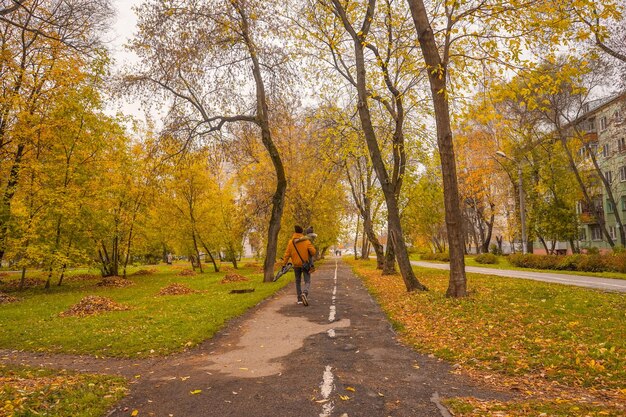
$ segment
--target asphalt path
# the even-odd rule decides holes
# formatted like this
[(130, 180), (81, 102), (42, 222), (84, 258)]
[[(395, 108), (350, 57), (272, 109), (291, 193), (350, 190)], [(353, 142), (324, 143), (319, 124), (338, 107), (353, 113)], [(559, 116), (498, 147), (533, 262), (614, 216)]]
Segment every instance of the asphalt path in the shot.
[(511, 394), (493, 390), (454, 371), (453, 366), (430, 355), (419, 354), (399, 342), (385, 315), (364, 287), (362, 283), (340, 259), (330, 258), (313, 275), (309, 306), (297, 305), (293, 283), (239, 318), (235, 319), (211, 339), (184, 353), (148, 360), (123, 360), (34, 354), (26, 352), (0, 351), (1, 361), (123, 375), (131, 381), (129, 394), (107, 416), (127, 417), (137, 410), (137, 416), (193, 417), (220, 416), (291, 417), (311, 416), (328, 417), (437, 417), (450, 415), (441, 402), (441, 398), (469, 396), (485, 399), (509, 399)]
[[(466, 266), (466, 272), (500, 276), (505, 277), (527, 279), (569, 285), (577, 286), (616, 292), (626, 292), (626, 280), (614, 279), (576, 275), (513, 270), (509, 270), (481, 267)], [(419, 261), (411, 261), (412, 265), (429, 268), (445, 270), (449, 270), (449, 264), (445, 263), (435, 263)]]

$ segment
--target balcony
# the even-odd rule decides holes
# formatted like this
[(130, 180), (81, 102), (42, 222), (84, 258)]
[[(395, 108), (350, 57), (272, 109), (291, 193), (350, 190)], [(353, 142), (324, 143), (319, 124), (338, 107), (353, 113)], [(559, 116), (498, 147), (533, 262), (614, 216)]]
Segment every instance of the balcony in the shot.
[(604, 211), (601, 200), (594, 200), (593, 204), (590, 206), (585, 203), (586, 202), (580, 201), (578, 204), (578, 210), (580, 222), (584, 224), (593, 224), (598, 223), (598, 220), (603, 220), (605, 216), (604, 215)]

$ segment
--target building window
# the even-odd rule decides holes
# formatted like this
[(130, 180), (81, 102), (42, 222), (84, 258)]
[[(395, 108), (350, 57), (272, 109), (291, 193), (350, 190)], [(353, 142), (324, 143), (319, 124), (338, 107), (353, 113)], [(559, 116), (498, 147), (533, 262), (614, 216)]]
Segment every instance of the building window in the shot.
[(614, 119), (616, 123), (620, 123), (622, 120), (622, 115), (620, 110), (616, 110), (614, 113)]
[(594, 225), (590, 225), (591, 236), (592, 240), (600, 240), (602, 239), (602, 235), (601, 230), (599, 225), (595, 224)]
[(620, 181), (622, 182), (626, 181), (626, 166), (621, 166), (619, 171), (620, 173)]
[(604, 158), (608, 158), (610, 154), (610, 147), (608, 143), (606, 144), (604, 144), (602, 148), (602, 154)]
[(585, 241), (587, 240), (586, 227), (585, 229), (584, 227), (579, 229), (579, 240), (581, 241)]
[(619, 152), (623, 152), (626, 151), (626, 138), (622, 137), (623, 138), (619, 138), (617, 142), (618, 142), (618, 148)]
[(588, 120), (588, 131), (590, 132), (594, 132), (596, 131), (595, 118), (592, 118)]
[(605, 171), (605, 176), (606, 180), (610, 185), (612, 182), (612, 172), (610, 171)]
[(600, 127), (601, 131), (603, 131), (607, 129), (607, 119), (606, 117), (602, 117), (601, 119), (600, 117)]
[(609, 234), (611, 238), (611, 239), (615, 240), (616, 238), (616, 227), (612, 226), (610, 226), (609, 229)]
[[(584, 210), (583, 202), (579, 200), (579, 201), (576, 202), (576, 213), (578, 214), (582, 214)], [(623, 198), (626, 197), (625, 195)]]
[(622, 211), (626, 211), (626, 195), (622, 196), (620, 200), (621, 200), (621, 207)]
[(606, 202), (606, 209), (607, 213), (614, 213), (614, 207), (611, 201), (612, 200), (607, 199)]

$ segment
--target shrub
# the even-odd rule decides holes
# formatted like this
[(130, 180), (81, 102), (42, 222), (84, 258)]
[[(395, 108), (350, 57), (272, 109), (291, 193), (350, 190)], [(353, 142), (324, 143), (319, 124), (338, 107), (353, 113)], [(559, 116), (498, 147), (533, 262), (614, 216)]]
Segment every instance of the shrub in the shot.
[(515, 266), (525, 268), (532, 268), (530, 261), (529, 255), (521, 254), (515, 253), (517, 254), (510, 254), (508, 258), (510, 263)]
[(493, 254), (498, 256), (503, 255), (502, 251), (499, 247), (499, 246), (495, 244), (491, 244), (490, 247), (490, 252)]
[(524, 268), (547, 269), (557, 269), (556, 267), (560, 261), (562, 257), (551, 255), (520, 254), (511, 254), (508, 259), (515, 266)]
[(484, 253), (476, 256), (475, 259), (476, 262), (482, 264), (496, 264), (500, 261), (499, 260), (497, 256), (491, 253)]
[(623, 273), (626, 273), (626, 252), (619, 252), (607, 256), (607, 265), (610, 270)]
[(544, 269), (557, 269), (557, 266), (560, 260), (560, 257), (555, 255), (532, 255), (534, 264), (533, 268)]
[(579, 261), (583, 255), (575, 254), (573, 255), (561, 256), (559, 261), (556, 265), (556, 270), (566, 270), (573, 271), (577, 270)]
[(583, 255), (580, 260), (577, 266), (577, 271), (596, 272), (601, 272), (607, 270), (607, 263), (602, 255), (596, 254), (591, 255)]
[(438, 261), (449, 262), (450, 258), (449, 259), (449, 254), (446, 252), (440, 253), (442, 252), (439, 252), (435, 253), (426, 253), (421, 255), (421, 259), (424, 260), (433, 260)]
[(511, 264), (518, 267), (539, 269), (596, 272), (613, 271), (626, 273), (626, 253), (621, 252), (610, 254), (578, 254), (563, 256), (548, 255), (520, 254), (511, 254), (508, 258)]

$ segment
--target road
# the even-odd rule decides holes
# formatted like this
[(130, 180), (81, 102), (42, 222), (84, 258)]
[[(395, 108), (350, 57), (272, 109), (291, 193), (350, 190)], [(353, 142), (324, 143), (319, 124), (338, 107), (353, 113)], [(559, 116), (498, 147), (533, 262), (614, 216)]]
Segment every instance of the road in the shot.
[[(493, 268), (466, 266), (466, 272), (500, 276), (514, 278), (526, 279), (577, 286), (616, 292), (626, 292), (626, 280), (603, 278), (586, 276), (555, 273), (497, 269)], [(436, 269), (449, 270), (449, 264), (418, 261), (411, 261), (412, 265), (423, 267)]]

